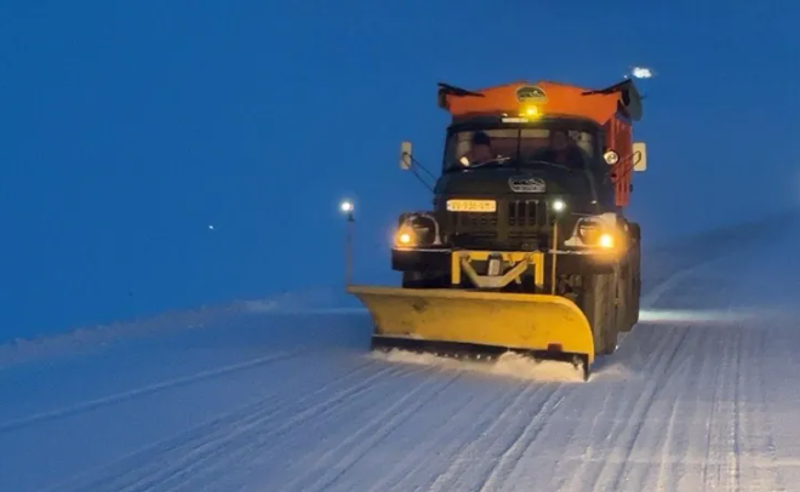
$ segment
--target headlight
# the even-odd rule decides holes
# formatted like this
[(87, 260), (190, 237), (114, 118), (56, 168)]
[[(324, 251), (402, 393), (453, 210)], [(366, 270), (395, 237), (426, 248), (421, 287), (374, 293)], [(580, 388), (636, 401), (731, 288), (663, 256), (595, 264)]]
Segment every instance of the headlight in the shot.
[(606, 249), (610, 249), (614, 247), (614, 236), (608, 233), (604, 233), (600, 235), (598, 243), (599, 247)]
[(578, 220), (572, 237), (565, 244), (571, 246), (595, 248), (610, 250), (618, 246), (615, 217), (603, 215), (601, 216), (585, 217)]
[(401, 216), (400, 225), (395, 235), (394, 241), (396, 246), (404, 248), (417, 247), (427, 247), (441, 244), (439, 236), (439, 230), (438, 223), (432, 215), (423, 213), (414, 213)]
[(602, 225), (597, 221), (590, 219), (580, 219), (577, 225), (577, 232), (578, 236), (583, 243), (589, 245), (597, 245), (602, 232)]
[(402, 247), (410, 247), (415, 245), (416, 241), (415, 242), (416, 236), (415, 231), (409, 227), (403, 227), (398, 230), (395, 238), (395, 242), (397, 246)]

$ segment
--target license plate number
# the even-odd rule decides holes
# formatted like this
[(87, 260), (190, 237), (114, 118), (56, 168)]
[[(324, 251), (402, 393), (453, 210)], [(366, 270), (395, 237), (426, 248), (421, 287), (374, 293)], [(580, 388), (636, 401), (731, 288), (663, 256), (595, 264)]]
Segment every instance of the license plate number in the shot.
[(447, 201), (447, 210), (453, 212), (468, 212), (491, 213), (496, 211), (496, 200), (460, 200), (456, 199)]

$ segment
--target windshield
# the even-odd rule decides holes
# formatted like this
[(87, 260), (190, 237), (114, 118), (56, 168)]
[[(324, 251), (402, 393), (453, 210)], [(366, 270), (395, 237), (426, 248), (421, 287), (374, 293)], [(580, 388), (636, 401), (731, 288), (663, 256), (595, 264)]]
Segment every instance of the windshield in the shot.
[(595, 143), (593, 133), (580, 130), (550, 129), (544, 128), (501, 128), (452, 133), (447, 141), (444, 166), (445, 172), (486, 167), (490, 168), (500, 166), (540, 166), (547, 165), (569, 169), (584, 169), (594, 155)]

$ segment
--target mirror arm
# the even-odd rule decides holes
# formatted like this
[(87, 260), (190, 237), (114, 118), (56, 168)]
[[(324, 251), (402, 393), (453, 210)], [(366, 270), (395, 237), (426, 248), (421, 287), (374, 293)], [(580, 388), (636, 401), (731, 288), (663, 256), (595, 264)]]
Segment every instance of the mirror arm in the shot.
[(621, 175), (616, 175), (612, 178), (612, 182), (616, 184), (619, 180), (631, 174), (634, 169), (636, 164), (633, 161), (635, 155), (639, 153), (638, 151), (632, 153), (628, 156), (626, 158), (622, 159), (612, 167), (612, 172), (616, 173), (618, 168), (619, 168), (625, 163), (630, 163), (630, 165), (623, 169)]
[(416, 166), (412, 166), (412, 170), (414, 167), (418, 167), (424, 171), (431, 179), (435, 180), (436, 178), (423, 164), (411, 156), (409, 156), (411, 160)]
[(432, 192), (434, 191), (434, 187), (426, 182), (420, 175), (416, 170), (412, 169), (412, 172), (417, 179), (427, 188)]
[(425, 181), (417, 170), (418, 167), (423, 170), (432, 180), (436, 180), (435, 176), (423, 165), (412, 156), (408, 155), (413, 164), (410, 169), (416, 178), (433, 193), (434, 187)]
[(405, 141), (401, 144), (400, 165), (401, 169), (406, 170), (410, 170), (418, 180), (433, 193), (434, 187), (425, 181), (416, 168), (419, 168), (423, 171), (435, 182), (436, 178), (429, 170), (413, 157), (412, 152), (412, 146), (410, 141)]

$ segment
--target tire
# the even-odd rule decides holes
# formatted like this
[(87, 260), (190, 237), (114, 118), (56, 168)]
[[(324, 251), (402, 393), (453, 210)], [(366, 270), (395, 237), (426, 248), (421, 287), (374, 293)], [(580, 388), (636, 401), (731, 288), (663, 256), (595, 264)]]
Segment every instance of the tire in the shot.
[(634, 268), (630, 258), (620, 267), (620, 274), (618, 286), (619, 290), (618, 294), (619, 298), (618, 310), (619, 312), (619, 322), (618, 327), (620, 332), (629, 332), (635, 323), (635, 301), (634, 296), (635, 292), (634, 277)]
[(631, 223), (632, 233), (632, 248), (630, 257), (631, 273), (631, 296), (632, 326), (639, 322), (640, 313), (641, 291), (641, 234), (640, 225)]
[(596, 354), (608, 355), (613, 353), (616, 349), (618, 329), (616, 295), (617, 274), (612, 273), (584, 275), (579, 305), (586, 316), (592, 329)]
[(640, 314), (641, 292), (641, 280), (640, 257), (640, 247), (638, 242), (636, 246), (635, 261), (632, 270), (632, 291), (631, 295), (632, 299), (631, 307), (632, 313), (632, 324), (634, 325), (639, 322)]

